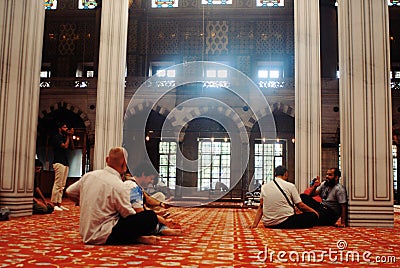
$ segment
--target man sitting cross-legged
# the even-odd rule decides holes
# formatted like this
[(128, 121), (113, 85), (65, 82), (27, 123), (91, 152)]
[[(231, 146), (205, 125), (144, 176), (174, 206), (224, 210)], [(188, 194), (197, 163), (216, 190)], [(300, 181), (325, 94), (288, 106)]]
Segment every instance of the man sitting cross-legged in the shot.
[[(270, 228), (284, 229), (303, 228), (310, 228), (316, 225), (319, 216), (318, 212), (303, 203), (294, 184), (287, 182), (288, 178), (288, 173), (286, 168), (282, 166), (275, 167), (275, 178), (261, 187), (261, 194), (260, 203), (253, 224), (250, 225), (250, 228), (256, 228), (260, 220), (262, 220), (264, 226)], [(303, 212), (301, 213), (297, 213), (296, 208)]]
[(154, 244), (158, 241), (156, 236), (151, 235), (158, 225), (158, 221), (157, 216), (154, 211), (148, 210), (137, 213), (132, 207), (129, 201), (129, 190), (123, 182), (122, 177), (126, 170), (126, 160), (127, 154), (125, 148), (117, 147), (111, 149), (106, 159), (107, 166), (103, 169), (94, 171), (87, 173), (76, 182), (67, 188), (66, 192), (73, 201), (79, 201), (80, 211), (80, 232), (84, 243), (93, 244), (124, 244), (141, 243)]
[[(130, 189), (130, 201), (132, 205), (136, 212), (140, 212), (145, 211), (149, 207), (154, 209), (161, 208), (168, 208), (167, 204), (156, 199), (150, 196), (142, 189), (155, 180), (153, 179), (158, 175), (156, 171), (151, 164), (147, 163), (142, 163), (133, 169), (133, 176), (125, 176), (125, 180), (124, 184)], [(168, 220), (161, 216), (162, 215), (157, 215), (159, 225), (153, 234), (173, 235), (178, 235), (182, 233), (180, 225), (172, 220)], [(165, 212), (163, 210), (163, 215)]]

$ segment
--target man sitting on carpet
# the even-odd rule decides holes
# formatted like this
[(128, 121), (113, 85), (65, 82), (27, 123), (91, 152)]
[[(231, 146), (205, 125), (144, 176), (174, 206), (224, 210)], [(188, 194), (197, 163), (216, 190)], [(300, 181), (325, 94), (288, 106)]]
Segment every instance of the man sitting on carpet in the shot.
[(159, 177), (158, 174), (154, 178), (152, 182), (148, 185), (146, 189), (146, 193), (150, 195), (154, 198), (163, 202), (167, 202), (172, 201), (173, 197), (169, 188)]
[[(288, 173), (286, 168), (282, 166), (275, 167), (275, 179), (265, 184), (261, 188), (261, 192), (260, 203), (253, 223), (248, 227), (255, 228), (261, 219), (265, 227), (282, 229), (303, 228), (308, 228), (313, 227), (316, 223), (319, 215), (316, 211), (303, 203), (297, 190), (293, 183), (287, 182), (288, 177)], [(295, 206), (304, 213), (297, 214)]]
[[(341, 171), (337, 168), (330, 168), (327, 172), (325, 181), (321, 184), (320, 180), (316, 180), (312, 187), (309, 195), (303, 194), (301, 196), (302, 201), (309, 206), (316, 210), (320, 215), (318, 222), (318, 225), (323, 226), (333, 226), (337, 222), (339, 218), (341, 219), (340, 223), (336, 226), (341, 227), (346, 227), (347, 205), (347, 193), (346, 189), (343, 185), (339, 183), (339, 179), (341, 176)], [(320, 196), (323, 202), (316, 202), (312, 197), (317, 195)]]
[(67, 188), (66, 192), (73, 201), (79, 201), (80, 209), (80, 232), (84, 243), (93, 244), (130, 244), (138, 242), (150, 244), (155, 244), (157, 241), (157, 237), (149, 234), (155, 231), (158, 224), (157, 216), (154, 211), (148, 210), (137, 213), (132, 207), (129, 201), (129, 190), (123, 182), (122, 177), (126, 170), (126, 161), (127, 153), (125, 149), (121, 147), (117, 147), (111, 149), (106, 159), (107, 166), (103, 169), (94, 171), (87, 173), (76, 182)]
[(35, 170), (34, 187), (35, 193), (34, 191), (33, 200), (33, 214), (50, 214), (54, 211), (54, 207), (51, 203), (47, 202), (39, 186), (39, 181), (40, 175), (42, 171), (43, 166), (42, 162), (38, 159), (35, 159)]
[[(160, 208), (165, 208), (169, 207), (165, 203), (154, 198), (150, 196), (145, 192), (143, 188), (150, 184), (158, 174), (151, 164), (147, 163), (142, 163), (135, 167), (133, 171), (134, 176), (125, 176), (124, 184), (130, 189), (130, 201), (132, 205), (136, 212), (142, 212), (148, 207), (155, 209)], [(161, 216), (157, 214), (159, 224), (154, 234), (173, 235), (177, 235), (181, 234), (181, 230), (180, 225), (175, 222), (171, 220), (168, 220)], [(159, 211), (163, 213), (164, 215), (165, 211)]]

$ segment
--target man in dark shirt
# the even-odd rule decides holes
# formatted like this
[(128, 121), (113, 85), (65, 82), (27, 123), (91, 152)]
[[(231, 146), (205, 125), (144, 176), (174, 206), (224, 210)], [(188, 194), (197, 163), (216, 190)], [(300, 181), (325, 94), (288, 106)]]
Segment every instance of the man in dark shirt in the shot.
[(54, 137), (52, 141), (54, 151), (53, 168), (55, 172), (55, 178), (53, 187), (52, 192), (51, 201), (54, 205), (54, 211), (70, 210), (69, 209), (61, 205), (63, 192), (66, 182), (68, 176), (69, 166), (68, 156), (67, 153), (69, 148), (74, 149), (72, 137), (74, 133), (74, 128), (69, 129), (65, 123), (60, 123), (57, 125), (58, 129), (58, 133)]
[[(320, 214), (318, 225), (323, 226), (329, 226), (335, 225), (339, 227), (345, 227), (347, 219), (347, 193), (346, 189), (339, 181), (341, 174), (340, 170), (337, 168), (332, 168), (327, 170), (325, 181), (322, 183), (318, 180), (315, 181), (310, 191), (309, 195), (303, 194), (301, 196), (302, 201), (309, 206), (316, 210)], [(321, 196), (322, 202), (320, 203), (314, 200), (312, 197), (317, 195)], [(340, 223), (336, 223), (340, 217), (341, 220)]]
[(38, 159), (35, 159), (35, 176), (34, 185), (33, 206), (33, 214), (48, 214), (53, 213), (54, 209), (53, 205), (47, 202), (39, 186), (39, 179), (43, 166), (42, 162)]

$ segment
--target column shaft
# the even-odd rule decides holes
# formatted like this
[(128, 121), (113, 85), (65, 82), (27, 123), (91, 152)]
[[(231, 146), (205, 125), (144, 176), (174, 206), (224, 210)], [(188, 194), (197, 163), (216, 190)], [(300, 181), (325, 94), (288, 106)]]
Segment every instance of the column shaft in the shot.
[(342, 0), (338, 2), (339, 40), (339, 63), (341, 76), (339, 84), (341, 128), (341, 150), (343, 179), (348, 191), (349, 199), (349, 226), (379, 226), (384, 227), (393, 226), (393, 187), (391, 141), (391, 99), (389, 71), (389, 41), (388, 6), (386, 0), (358, 0), (346, 1)]
[(105, 157), (111, 147), (122, 146), (123, 121), (125, 83), (125, 77), (128, 17), (128, 0), (120, 0), (116, 1), (108, 0), (102, 0), (101, 20), (98, 79), (97, 94), (95, 139), (94, 160), (94, 169), (100, 169), (104, 167), (105, 163)]
[(0, 92), (0, 207), (8, 206), (11, 210), (13, 216), (23, 216), (32, 214), (32, 202), (34, 178), (34, 163), (36, 147), (36, 140), (40, 87), (40, 72), (45, 12), (43, 1), (1, 0), (0, 5), (0, 79), (1, 83)]
[(294, 1), (295, 35), (295, 108), (296, 112), (295, 119), (295, 167), (296, 185), (301, 192), (308, 187), (309, 180), (314, 176), (320, 174), (321, 158), (321, 93), (320, 56), (320, 43), (319, 0)]

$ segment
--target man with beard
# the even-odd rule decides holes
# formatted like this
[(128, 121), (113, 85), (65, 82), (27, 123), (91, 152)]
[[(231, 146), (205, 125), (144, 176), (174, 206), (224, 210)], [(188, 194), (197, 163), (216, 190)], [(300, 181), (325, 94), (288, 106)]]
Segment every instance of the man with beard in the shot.
[(52, 142), (54, 153), (53, 165), (53, 169), (55, 173), (55, 177), (54, 184), (52, 190), (51, 201), (54, 205), (54, 211), (58, 211), (69, 210), (69, 209), (61, 205), (63, 192), (67, 180), (69, 168), (68, 154), (68, 149), (74, 149), (74, 145), (72, 137), (74, 133), (74, 128), (68, 129), (67, 124), (62, 122), (57, 124), (58, 129), (58, 133), (54, 136)]
[[(340, 216), (341, 220), (337, 227), (346, 227), (347, 209), (347, 193), (345, 187), (339, 183), (339, 179), (341, 175), (340, 169), (336, 168), (332, 168), (327, 170), (326, 176), (326, 180), (322, 183), (318, 180), (315, 181), (313, 185), (309, 195), (305, 194), (301, 194), (301, 198), (303, 202), (310, 207), (316, 210), (319, 214), (318, 225), (323, 226), (333, 226), (338, 220)], [(320, 204), (311, 197), (318, 195), (322, 198), (322, 202)]]

